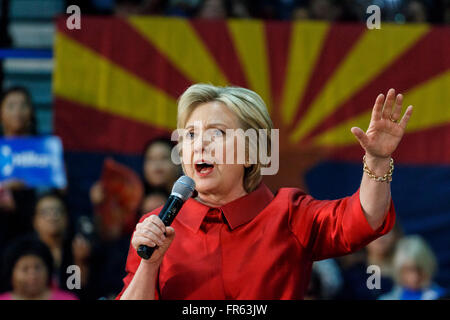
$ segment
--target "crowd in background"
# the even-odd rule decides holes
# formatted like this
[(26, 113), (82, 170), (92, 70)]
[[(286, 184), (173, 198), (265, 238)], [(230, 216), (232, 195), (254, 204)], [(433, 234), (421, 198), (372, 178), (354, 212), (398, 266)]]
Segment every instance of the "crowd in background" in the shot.
[[(45, 190), (28, 188), (22, 181), (8, 180), (0, 184), (0, 240), (1, 264), (0, 299), (112, 299), (120, 292), (125, 271), (125, 263), (133, 230), (120, 226), (106, 224), (97, 211), (108, 196), (107, 189), (102, 180), (95, 182), (89, 190), (93, 211), (75, 219), (66, 201), (68, 190)], [(443, 299), (449, 293), (433, 281), (437, 268), (436, 257), (426, 241), (418, 235), (404, 235), (398, 223), (390, 233), (374, 241), (361, 251), (340, 258), (314, 262), (311, 281), (305, 299)], [(143, 150), (143, 168), (140, 174), (144, 191), (138, 206), (133, 209), (131, 220), (134, 226), (142, 215), (164, 204), (170, 193), (173, 184), (181, 174), (181, 168), (171, 161), (171, 152), (174, 145), (167, 137), (150, 140)], [(27, 89), (20, 87), (13, 87), (5, 91), (1, 98), (0, 113), (1, 135), (11, 139), (36, 135), (36, 122), (31, 99)], [(68, 272), (74, 265), (79, 271), (79, 286), (73, 286), (72, 272)], [(378, 271), (381, 278), (375, 278)]]
[[(378, 5), (381, 10), (381, 20), (398, 23), (421, 23), (450, 24), (450, 0), (79, 0), (82, 12), (93, 14), (112, 14), (120, 16), (137, 15), (142, 14), (207, 19), (242, 18), (251, 18), (277, 20), (299, 20), (304, 19), (346, 22), (365, 22), (368, 16), (367, 9), (370, 5)], [(66, 3), (74, 4), (74, 0)]]
[[(100, 180), (91, 187), (90, 195), (93, 211), (81, 216), (73, 215), (66, 201), (68, 190), (62, 190), (43, 188), (30, 188), (22, 181), (12, 179), (0, 182), (0, 242), (1, 264), (0, 299), (113, 299), (122, 288), (122, 279), (125, 274), (125, 263), (129, 247), (132, 230), (107, 224), (96, 211), (106, 199), (106, 192)], [(131, 218), (133, 228), (143, 213), (149, 212), (165, 203), (174, 183), (181, 173), (180, 167), (173, 164), (170, 157), (173, 144), (169, 139), (162, 137), (150, 141), (145, 147), (143, 154), (142, 182), (145, 192), (138, 207), (135, 208)], [(15, 138), (37, 136), (36, 123), (31, 99), (26, 87), (12, 87), (2, 94), (0, 110), (1, 134), (2, 138)], [(68, 290), (68, 283), (72, 283), (70, 278), (73, 273), (68, 267), (77, 266), (80, 275), (79, 286), (74, 286)]]

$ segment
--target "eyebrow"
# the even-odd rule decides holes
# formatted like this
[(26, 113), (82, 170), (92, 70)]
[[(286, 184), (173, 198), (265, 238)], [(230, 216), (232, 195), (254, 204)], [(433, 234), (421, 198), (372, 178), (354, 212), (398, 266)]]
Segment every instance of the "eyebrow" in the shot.
[[(224, 123), (220, 122), (215, 122), (213, 123), (209, 123), (207, 126), (207, 128), (215, 127), (220, 126), (228, 128), (229, 126)], [(193, 125), (189, 125), (184, 128), (187, 129), (194, 128), (194, 126)]]

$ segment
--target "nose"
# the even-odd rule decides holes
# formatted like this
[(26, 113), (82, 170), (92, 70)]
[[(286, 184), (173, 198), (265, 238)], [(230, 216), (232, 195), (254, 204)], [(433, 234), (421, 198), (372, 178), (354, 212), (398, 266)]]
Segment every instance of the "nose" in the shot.
[(209, 137), (206, 131), (202, 129), (200, 131), (200, 128), (198, 134), (194, 142), (194, 147), (193, 147), (195, 155), (196, 154), (202, 154), (207, 149), (211, 142), (211, 137)]

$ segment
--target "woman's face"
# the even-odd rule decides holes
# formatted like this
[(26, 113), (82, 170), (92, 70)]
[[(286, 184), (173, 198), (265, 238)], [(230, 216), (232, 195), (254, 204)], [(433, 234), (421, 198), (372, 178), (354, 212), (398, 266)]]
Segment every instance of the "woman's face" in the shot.
[(201, 9), (199, 13), (199, 18), (208, 19), (223, 19), (227, 17), (227, 13), (223, 3), (221, 0), (206, 0)]
[(67, 218), (67, 213), (64, 205), (58, 198), (54, 197), (43, 197), (37, 204), (36, 208), (36, 212), (34, 220), (34, 226), (36, 231), (41, 235), (51, 235), (49, 236), (59, 235), (63, 234), (66, 228), (68, 223)]
[(412, 262), (408, 262), (403, 265), (400, 270), (400, 283), (402, 286), (411, 290), (419, 290), (426, 286), (429, 280), (425, 273), (417, 266)]
[(178, 175), (178, 167), (172, 162), (171, 157), (171, 149), (168, 145), (164, 143), (156, 142), (149, 147), (146, 151), (144, 157), (144, 177), (148, 183), (152, 186), (158, 187), (172, 185), (175, 181)]
[(27, 133), (31, 120), (31, 107), (28, 103), (26, 98), (24, 94), (20, 92), (12, 92), (6, 96), (2, 104), (1, 109), (1, 119), (2, 125), (4, 129), (5, 134), (19, 135)]
[[(245, 194), (243, 185), (244, 169), (244, 164), (237, 163), (236, 158), (237, 152), (234, 152), (235, 158), (233, 163), (226, 163), (227, 154), (232, 152), (236, 145), (234, 135), (226, 136), (226, 129), (238, 129), (241, 127), (237, 116), (223, 104), (219, 102), (209, 102), (197, 106), (191, 114), (186, 123), (183, 137), (182, 152), (182, 160), (184, 165), (185, 173), (195, 181), (196, 187), (200, 197), (203, 195), (222, 195), (227, 196), (232, 194), (239, 195)], [(217, 153), (212, 150), (220, 150)]]
[(30, 299), (40, 295), (47, 289), (48, 277), (48, 270), (43, 260), (39, 257), (35, 255), (24, 255), (16, 263), (13, 269), (12, 276), (12, 282), (13, 292), (23, 297), (30, 298)]

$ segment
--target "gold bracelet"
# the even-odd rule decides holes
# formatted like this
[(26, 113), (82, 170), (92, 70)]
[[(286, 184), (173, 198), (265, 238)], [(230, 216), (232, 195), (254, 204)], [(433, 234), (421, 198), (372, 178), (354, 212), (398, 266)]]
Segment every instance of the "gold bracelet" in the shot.
[(394, 163), (393, 158), (390, 158), (390, 168), (388, 172), (383, 176), (377, 177), (368, 167), (366, 163), (366, 157), (364, 154), (363, 160), (364, 168), (363, 166), (363, 171), (367, 173), (369, 177), (378, 182), (388, 182), (388, 183), (392, 181), (392, 176), (394, 168)]

